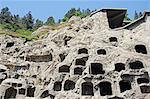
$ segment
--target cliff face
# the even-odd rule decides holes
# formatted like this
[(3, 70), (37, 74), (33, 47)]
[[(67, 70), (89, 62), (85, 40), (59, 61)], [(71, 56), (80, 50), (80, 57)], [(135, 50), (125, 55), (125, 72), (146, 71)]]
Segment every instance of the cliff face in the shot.
[(110, 29), (107, 18), (107, 14), (104, 12), (98, 12), (93, 15), (88, 17), (84, 19), (73, 17), (69, 20), (69, 24), (61, 28), (54, 30), (50, 29), (48, 34), (40, 40), (28, 42), (20, 38), (15, 38), (7, 36), (0, 36), (0, 93), (1, 98), (4, 99), (14, 98), (21, 99), (43, 99), (41, 98), (50, 99), (116, 99), (138, 99), (140, 98), (149, 99), (150, 95), (150, 85), (149, 81), (150, 63), (150, 54), (149, 50), (150, 46), (150, 35), (149, 31), (145, 28), (147, 23), (145, 21), (132, 30), (121, 29), (119, 30)]

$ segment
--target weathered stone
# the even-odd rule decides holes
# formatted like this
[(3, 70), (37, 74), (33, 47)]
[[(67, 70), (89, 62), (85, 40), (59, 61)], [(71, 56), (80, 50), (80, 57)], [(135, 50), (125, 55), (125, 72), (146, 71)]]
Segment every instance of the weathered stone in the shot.
[[(3, 99), (13, 98), (20, 99), (33, 99), (31, 98), (40, 99), (42, 98), (47, 99), (145, 99), (149, 99), (150, 95), (150, 80), (149, 76), (150, 70), (150, 34), (148, 30), (149, 24), (149, 19), (148, 12), (141, 18), (122, 27), (113, 29), (110, 28), (110, 21), (115, 19), (116, 17), (109, 19), (107, 11), (103, 10), (100, 10), (93, 13), (89, 16), (81, 20), (79, 17), (72, 17), (65, 25), (58, 29), (53, 30), (52, 28), (45, 26), (42, 27), (32, 34), (36, 35), (40, 35), (40, 31), (45, 33), (45, 29), (49, 33), (41, 39), (36, 41), (27, 42), (26, 43), (24, 39), (1, 35), (0, 38), (0, 96)], [(115, 16), (120, 17), (120, 14)], [(120, 11), (119, 9), (114, 11)]]

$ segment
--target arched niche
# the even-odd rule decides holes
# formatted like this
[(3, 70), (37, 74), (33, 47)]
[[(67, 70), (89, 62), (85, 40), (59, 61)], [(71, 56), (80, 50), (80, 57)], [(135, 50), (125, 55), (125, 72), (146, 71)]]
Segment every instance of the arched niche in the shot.
[(27, 89), (27, 96), (30, 97), (34, 97), (35, 87), (33, 87), (29, 86)]
[(129, 81), (123, 80), (119, 82), (120, 89), (121, 93), (127, 91), (127, 90), (131, 90), (131, 83)]
[(147, 50), (145, 45), (136, 45), (135, 47), (135, 51), (138, 53), (147, 54)]
[(78, 50), (78, 54), (88, 54), (88, 50), (86, 48), (82, 48)]
[(140, 61), (133, 61), (135, 62), (130, 62), (129, 65), (130, 68), (133, 69), (139, 69), (144, 68), (143, 63)]
[(100, 55), (106, 55), (106, 50), (104, 49), (99, 49), (98, 51), (97, 49), (97, 54)]
[(149, 83), (149, 79), (145, 78), (138, 78), (137, 81), (138, 84), (147, 83)]
[(103, 65), (100, 63), (91, 63), (91, 74), (97, 75), (98, 74), (104, 74), (105, 73), (103, 69)]
[(93, 96), (94, 95), (93, 88), (93, 84), (90, 82), (84, 82), (84, 84), (83, 82), (81, 86), (82, 90), (82, 95), (86, 95)]
[(64, 72), (69, 73), (70, 71), (70, 67), (66, 65), (62, 65), (64, 66), (59, 67), (59, 72)]
[(83, 70), (82, 67), (77, 67), (75, 68), (74, 69), (74, 74), (77, 75), (82, 75)]
[(75, 82), (74, 82), (70, 80), (66, 80), (64, 85), (64, 89), (65, 91), (72, 90), (75, 88)]
[(76, 58), (75, 65), (79, 65), (84, 66), (86, 65), (86, 61), (88, 60), (88, 57), (85, 57), (77, 59)]
[(11, 87), (7, 89), (6, 88), (4, 99), (16, 98), (17, 92), (17, 90), (12, 87)]
[(99, 83), (100, 93), (101, 96), (112, 95), (112, 90), (111, 83), (107, 81), (104, 81)]
[(115, 37), (110, 37), (109, 40), (111, 42), (118, 42), (117, 38)]
[(56, 91), (61, 91), (62, 83), (63, 82), (58, 81), (54, 83), (54, 85), (53, 90)]
[(116, 63), (115, 66), (115, 71), (121, 72), (119, 71), (125, 70), (125, 64), (123, 63)]

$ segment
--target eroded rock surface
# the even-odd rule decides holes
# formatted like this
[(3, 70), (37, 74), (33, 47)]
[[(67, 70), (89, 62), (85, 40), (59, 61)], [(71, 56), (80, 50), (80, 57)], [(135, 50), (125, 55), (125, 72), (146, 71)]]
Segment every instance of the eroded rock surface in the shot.
[(0, 95), (1, 99), (8, 99), (12, 98), (23, 99), (149, 99), (150, 95), (150, 84), (149, 80), (150, 68), (150, 31), (144, 28), (150, 23), (146, 21), (137, 26), (133, 30), (121, 29), (116, 30), (109, 28), (109, 25), (106, 12), (102, 12), (100, 11), (86, 18), (82, 19), (73, 17), (69, 21), (71, 25), (62, 28), (58, 30), (50, 30), (49, 34), (40, 40), (28, 42), (20, 38), (15, 38), (8, 36), (0, 36)]

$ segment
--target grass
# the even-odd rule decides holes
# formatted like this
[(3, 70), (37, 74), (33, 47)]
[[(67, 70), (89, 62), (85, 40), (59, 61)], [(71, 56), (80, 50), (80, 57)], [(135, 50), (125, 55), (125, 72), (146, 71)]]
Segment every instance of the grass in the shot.
[(6, 29), (5, 30), (4, 25), (0, 24), (0, 35), (8, 35), (14, 37), (21, 37), (26, 39), (30, 41), (33, 40), (37, 40), (38, 38), (33, 36), (32, 33), (32, 31), (21, 29), (16, 30), (15, 32), (10, 29)]
[(30, 41), (32, 40), (36, 40), (39, 39), (48, 34), (49, 30), (58, 30), (65, 27), (70, 26), (71, 26), (71, 24), (67, 22), (65, 22), (61, 24), (56, 24), (52, 26), (48, 26), (47, 28), (43, 28), (40, 30), (35, 31), (38, 32), (36, 34), (32, 35), (32, 31), (27, 30), (23, 29), (16, 29), (14, 33), (14, 28), (9, 24), (4, 24), (6, 25), (0, 24), (0, 35), (3, 35), (1, 34), (5, 35), (9, 35), (15, 37), (21, 37), (26, 39)]

